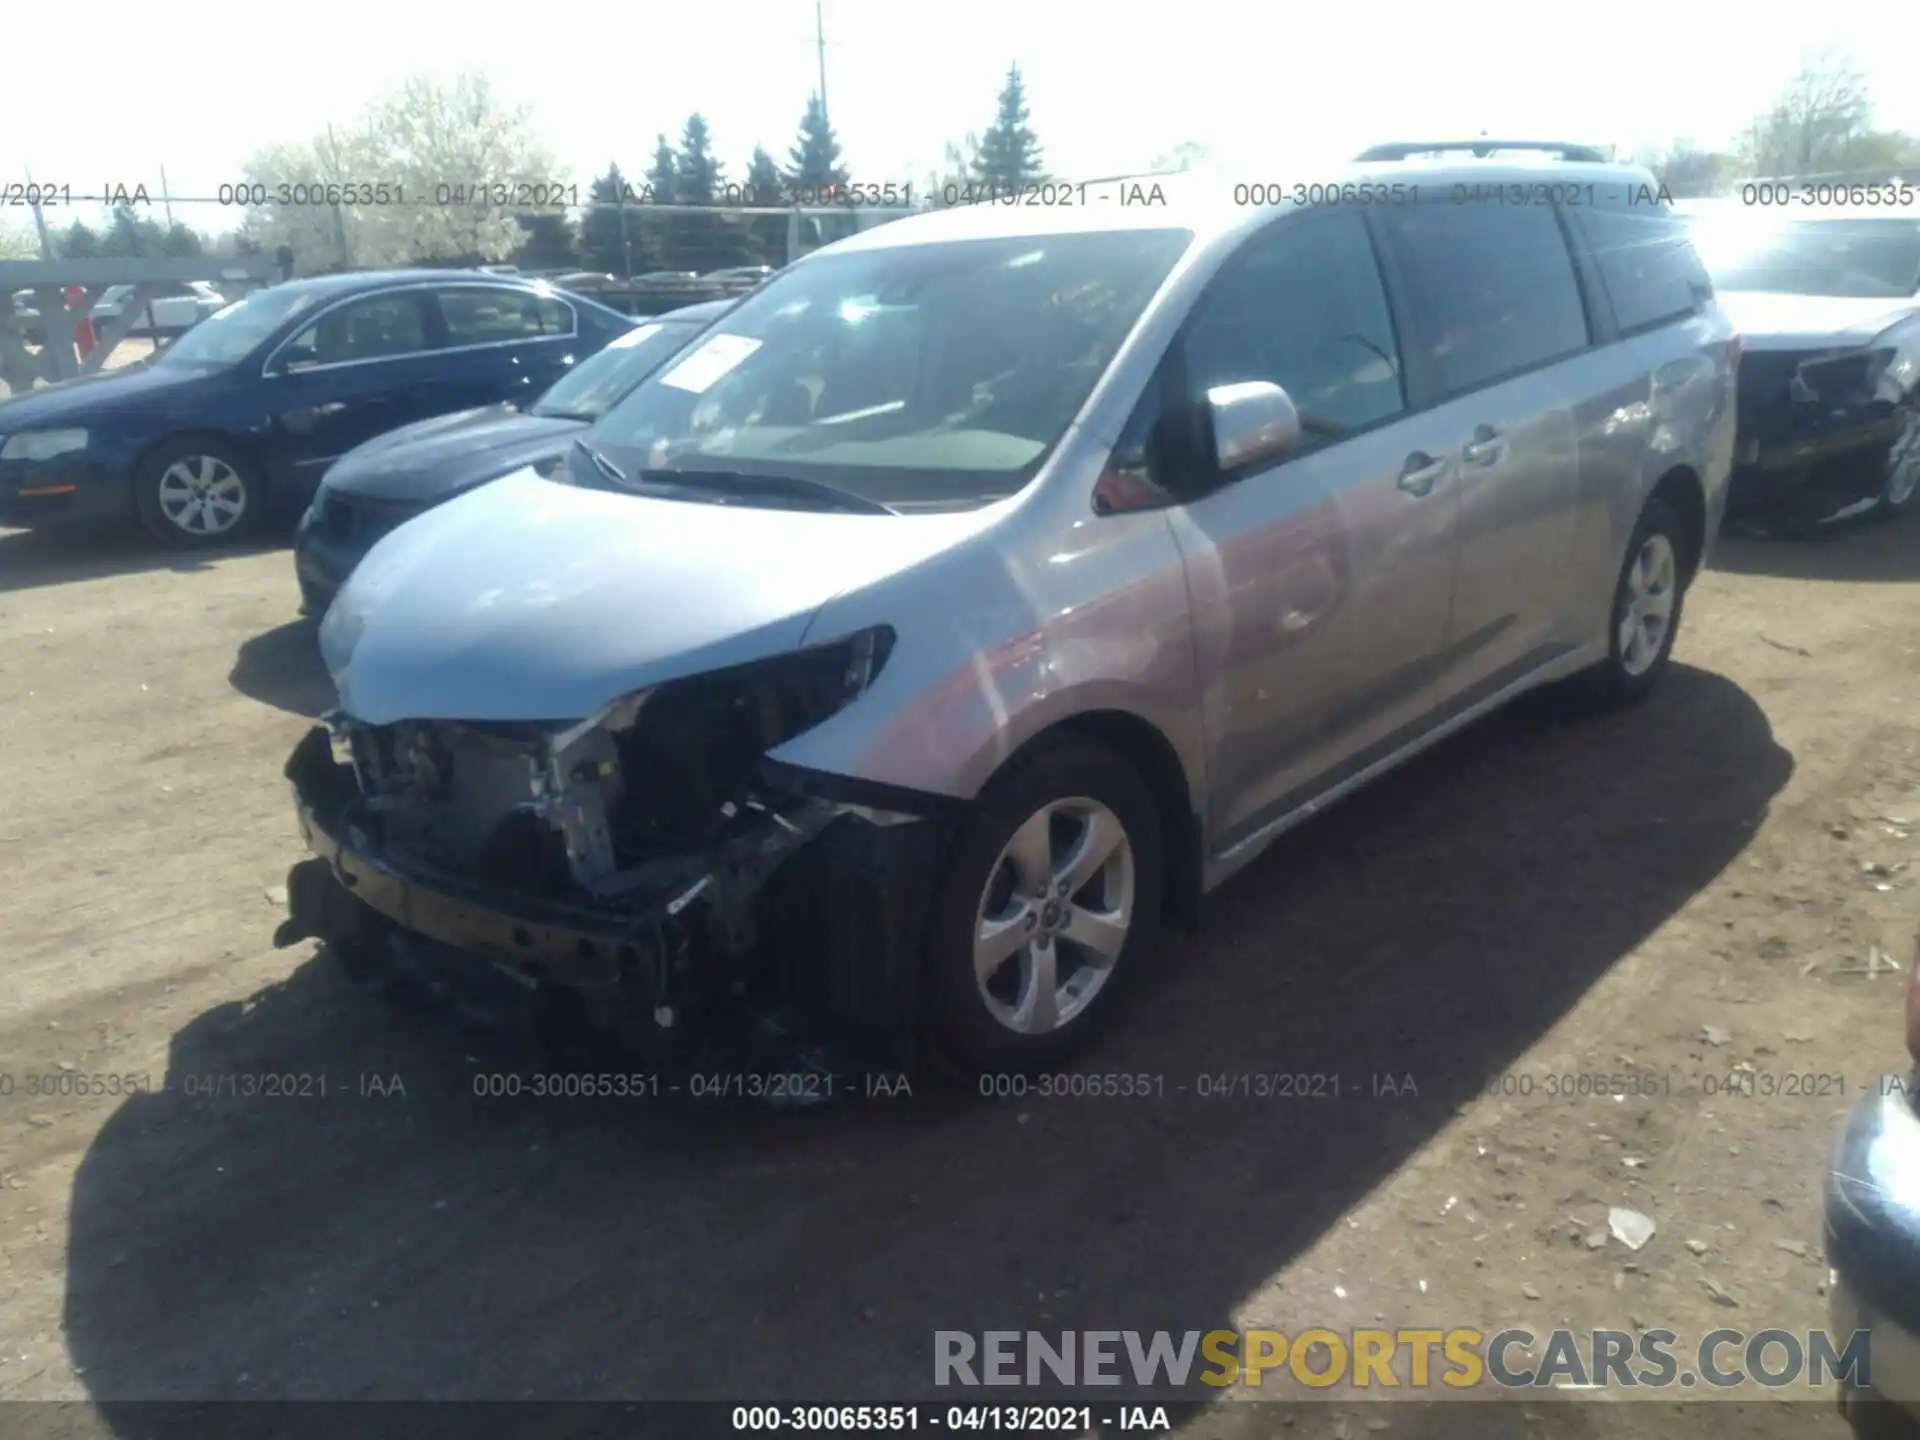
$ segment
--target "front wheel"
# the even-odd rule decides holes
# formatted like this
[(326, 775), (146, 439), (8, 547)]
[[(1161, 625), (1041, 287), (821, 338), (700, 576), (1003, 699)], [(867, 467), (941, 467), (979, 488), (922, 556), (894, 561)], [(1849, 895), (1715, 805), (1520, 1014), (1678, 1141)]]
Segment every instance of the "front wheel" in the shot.
[(1911, 508), (1916, 492), (1920, 490), (1920, 414), (1915, 414), (1909, 420), (1901, 436), (1895, 441), (1888, 454), (1886, 475), (1878, 501), (1868, 516), (1872, 520), (1881, 523), (1892, 522)]
[(189, 437), (162, 445), (142, 463), (136, 479), (138, 514), (144, 529), (157, 540), (172, 547), (203, 549), (236, 542), (251, 533), (262, 521), (267, 500), (255, 464), (235, 448), (217, 440)]
[(1635, 703), (1651, 691), (1668, 667), (1681, 618), (1687, 576), (1682, 558), (1687, 552), (1687, 527), (1677, 507), (1657, 497), (1647, 503), (1634, 530), (1614, 591), (1608, 630), (1608, 655), (1583, 677), (1587, 699), (1601, 708), (1620, 708)]
[(1033, 1073), (1068, 1058), (1107, 1021), (1153, 940), (1162, 901), (1164, 849), (1159, 813), (1147, 787), (1127, 760), (1104, 746), (1066, 741), (1036, 752), (995, 777), (957, 843), (931, 910), (927, 952), (930, 1022), (937, 1050), (950, 1067), (970, 1077), (994, 1072)]

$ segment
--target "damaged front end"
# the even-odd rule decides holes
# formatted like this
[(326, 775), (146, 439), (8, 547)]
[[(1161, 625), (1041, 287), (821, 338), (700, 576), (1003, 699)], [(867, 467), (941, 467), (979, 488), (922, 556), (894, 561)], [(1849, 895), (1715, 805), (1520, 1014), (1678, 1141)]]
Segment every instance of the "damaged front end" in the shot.
[(888, 794), (882, 809), (854, 783), (771, 764), (766, 755), (857, 699), (886, 661), (893, 635), (879, 630), (728, 670), (668, 682), (620, 699), (586, 721), (538, 723), (426, 720), (369, 726), (336, 711), (299, 743), (287, 767), (304, 836), (316, 855), (289, 879), (290, 917), (280, 943), (316, 935), (347, 951), (388, 944), (433, 946), (481, 959), (534, 992), (564, 994), (594, 1027), (652, 1049), (684, 1050), (743, 1017), (900, 1051), (908, 1030), (921, 919), (944, 832), (939, 798)]

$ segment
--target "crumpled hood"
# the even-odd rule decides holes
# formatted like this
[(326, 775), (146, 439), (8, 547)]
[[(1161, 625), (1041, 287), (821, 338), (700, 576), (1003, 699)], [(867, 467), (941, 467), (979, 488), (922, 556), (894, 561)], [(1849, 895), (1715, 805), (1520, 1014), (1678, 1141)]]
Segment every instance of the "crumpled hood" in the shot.
[(580, 489), (521, 471), (426, 512), (378, 542), (325, 614), (319, 643), (346, 713), (371, 724), (418, 718), (487, 721), (572, 720), (588, 717), (614, 698), (651, 684), (751, 661), (834, 636), (806, 634), (819, 609), (836, 594), (909, 567), (994, 523), (1002, 507), (947, 514), (868, 516), (702, 503)]
[(1721, 308), (1742, 338), (1743, 348), (1751, 350), (1822, 349), (1864, 344), (1898, 321), (1920, 310), (1920, 302), (1910, 299), (1811, 296), (1754, 292), (1722, 292), (1716, 296)]
[(586, 422), (518, 413), (503, 406), (490, 406), (415, 422), (362, 444), (332, 464), (322, 482), (329, 491), (378, 499), (435, 502), (535, 462), (565, 454), (572, 437), (586, 428)]

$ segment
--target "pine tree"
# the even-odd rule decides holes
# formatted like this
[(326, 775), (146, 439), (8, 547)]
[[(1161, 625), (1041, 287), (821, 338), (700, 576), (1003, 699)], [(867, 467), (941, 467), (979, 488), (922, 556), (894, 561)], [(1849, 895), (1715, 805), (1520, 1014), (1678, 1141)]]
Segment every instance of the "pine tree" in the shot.
[[(736, 218), (716, 212), (704, 214), (676, 215), (669, 231), (676, 236), (675, 262), (701, 272), (742, 264), (753, 250)], [(722, 198), (723, 166), (712, 153), (710, 132), (704, 117), (695, 112), (685, 123), (675, 169), (676, 201), (683, 204), (716, 205)]]
[[(678, 202), (678, 159), (665, 134), (657, 134), (655, 151), (645, 178), (651, 205), (670, 205)], [(676, 249), (677, 238), (671, 216), (656, 212), (640, 214), (635, 233), (645, 233), (653, 264), (670, 269), (684, 268)]]
[(680, 203), (712, 204), (722, 180), (724, 166), (712, 155), (710, 130), (702, 114), (693, 113), (685, 122), (679, 151), (675, 159), (675, 197)]
[[(776, 162), (764, 148), (756, 146), (746, 172), (745, 189), (751, 203), (757, 206), (776, 206), (781, 204), (786, 192), (784, 183)], [(749, 229), (763, 263), (779, 266), (786, 262), (788, 224), (785, 216), (758, 215), (751, 218)]]
[(523, 233), (522, 243), (512, 253), (512, 264), (528, 270), (571, 268), (579, 262), (573, 226), (565, 211), (551, 211), (516, 216)]
[(183, 223), (175, 222), (165, 230), (162, 239), (162, 253), (171, 257), (195, 257), (205, 253), (205, 241), (201, 235)]
[(1030, 126), (1028, 105), (1018, 64), (1010, 66), (999, 98), (995, 123), (984, 133), (974, 160), (976, 182), (998, 191), (1014, 191), (1046, 177), (1041, 162), (1042, 151)]
[(847, 185), (849, 177), (840, 162), (842, 148), (827, 121), (824, 105), (818, 93), (810, 96), (784, 176), (790, 186), (807, 198), (828, 185)]
[[(581, 220), (579, 248), (585, 266), (596, 271), (630, 277), (633, 271), (646, 268), (645, 236), (637, 218), (638, 195), (627, 195), (631, 188), (617, 164), (610, 164), (608, 171), (590, 185), (590, 198), (594, 203)], [(628, 199), (624, 208), (619, 204), (624, 194)]]

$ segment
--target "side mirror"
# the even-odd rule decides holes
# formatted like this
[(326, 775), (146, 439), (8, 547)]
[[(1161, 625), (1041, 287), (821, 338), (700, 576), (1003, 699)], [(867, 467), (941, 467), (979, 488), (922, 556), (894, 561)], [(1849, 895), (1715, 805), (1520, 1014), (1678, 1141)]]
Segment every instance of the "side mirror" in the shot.
[(1300, 416), (1283, 387), (1267, 381), (1249, 381), (1214, 387), (1207, 392), (1205, 406), (1208, 415), (1216, 464), (1222, 473), (1231, 473), (1258, 463), (1280, 459), (1297, 444), (1301, 434)]

